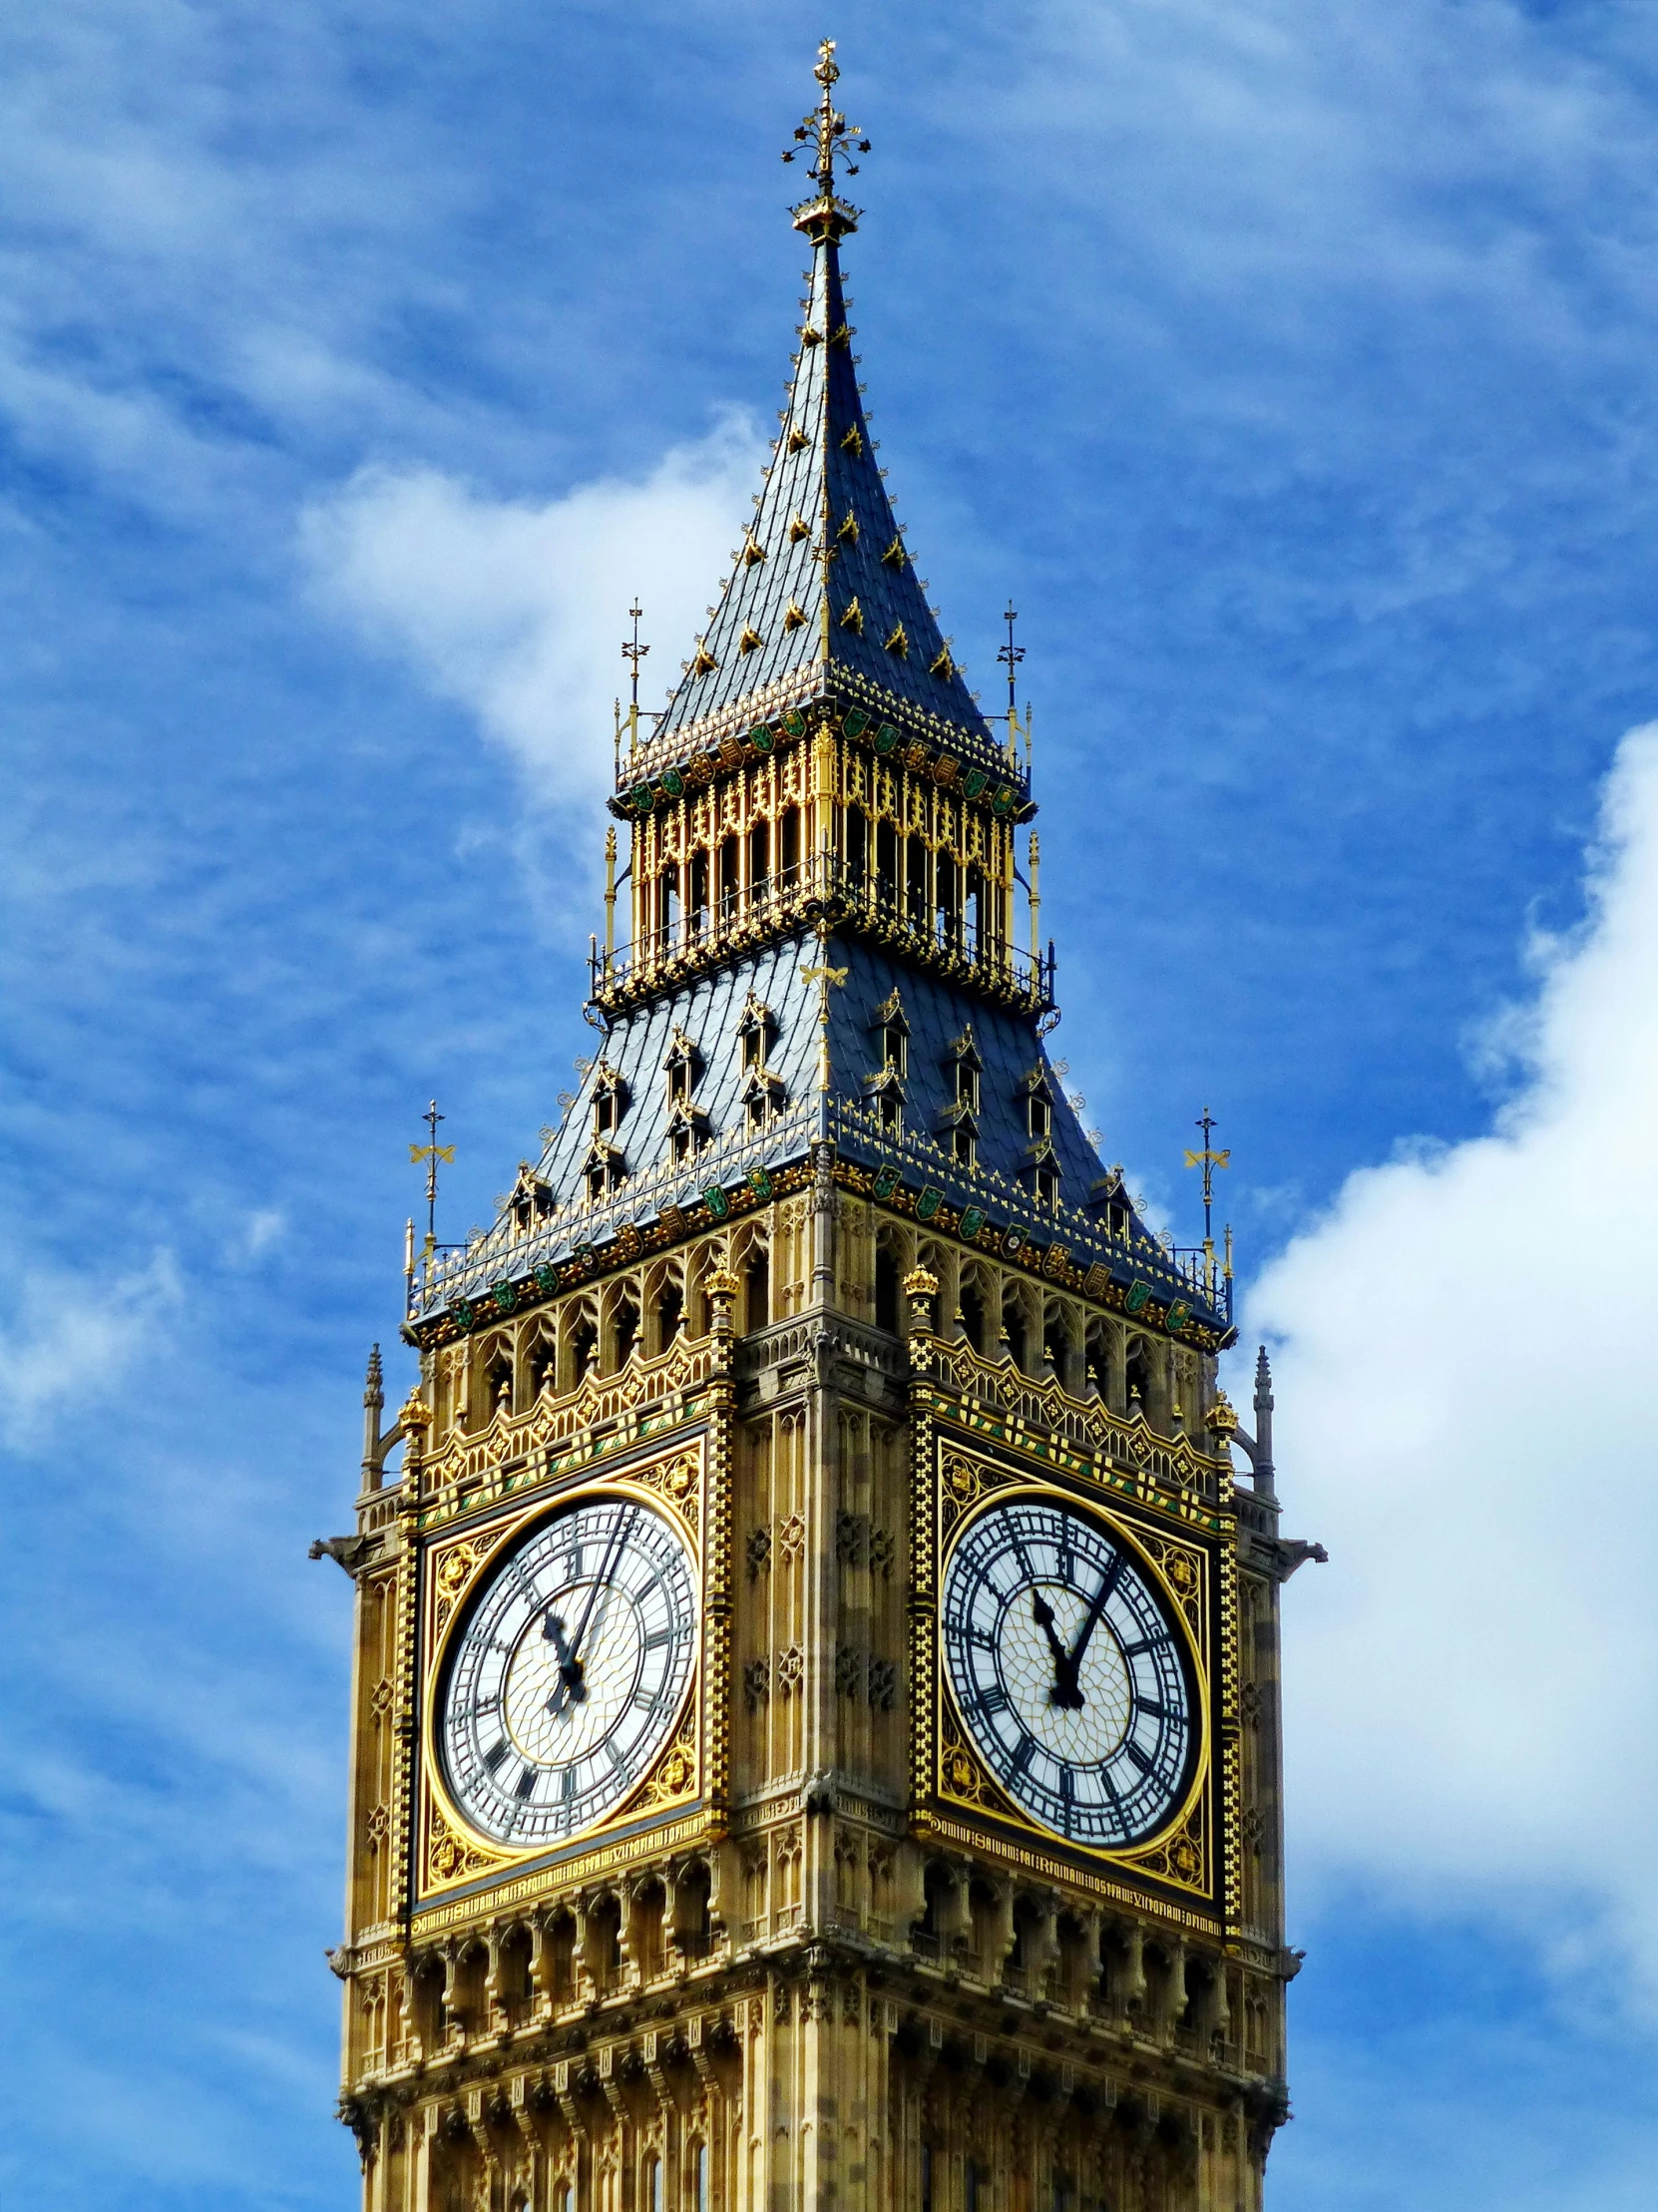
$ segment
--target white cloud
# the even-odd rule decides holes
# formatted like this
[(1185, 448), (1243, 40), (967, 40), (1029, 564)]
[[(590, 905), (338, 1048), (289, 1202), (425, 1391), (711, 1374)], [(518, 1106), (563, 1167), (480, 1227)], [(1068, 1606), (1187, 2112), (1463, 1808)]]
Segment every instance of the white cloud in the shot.
[(60, 1416), (73, 1406), (99, 1403), (119, 1387), (165, 1314), (182, 1296), (177, 1268), (170, 1252), (158, 1251), (146, 1267), (112, 1281), (92, 1280), (55, 1270), (33, 1269), (21, 1279), (14, 1316), (0, 1327), (0, 1436), (23, 1448), (38, 1444)]
[(697, 443), (673, 448), (642, 481), (599, 480), (542, 505), (495, 499), (434, 469), (369, 467), (305, 515), (303, 539), (319, 593), (375, 644), (407, 661), (436, 692), (472, 710), (485, 730), (515, 754), (538, 801), (592, 805), (610, 784), (614, 699), (625, 689), (625, 612), (636, 592), (646, 614), (640, 633), (651, 649), (641, 679), (641, 701), (662, 699), (703, 621), (707, 590), (726, 569), (766, 453), (747, 418), (732, 413)]
[(249, 1215), (242, 1226), (238, 1256), (250, 1262), (259, 1258), (285, 1235), (287, 1223), (282, 1210), (273, 1208), (257, 1208)]
[(1630, 1945), (1646, 1989), (1658, 1992), (1658, 1915), (1649, 1880), (1657, 1823), (1658, 1626), (1647, 1537), (1655, 1474), (1652, 1339), (1658, 1323), (1658, 1182), (1651, 1157), (1658, 1082), (1658, 724), (1626, 736), (1605, 790), (1600, 842), (1588, 857), (1588, 918), (1576, 935), (1541, 946), (1536, 1003), (1502, 1042), (1524, 1054), (1525, 1080), (1488, 1134), (1354, 1174), (1329, 1213), (1271, 1266), (1250, 1300), (1251, 1327), (1278, 1338), (1278, 1440), (1287, 1533), (1325, 1541), (1332, 1560), (1297, 1577), (1286, 1608), (1291, 1814), (1302, 1873), (1375, 1882), (1405, 1901), (1511, 1913), (1562, 1966), (1588, 1941), (1618, 1977)]

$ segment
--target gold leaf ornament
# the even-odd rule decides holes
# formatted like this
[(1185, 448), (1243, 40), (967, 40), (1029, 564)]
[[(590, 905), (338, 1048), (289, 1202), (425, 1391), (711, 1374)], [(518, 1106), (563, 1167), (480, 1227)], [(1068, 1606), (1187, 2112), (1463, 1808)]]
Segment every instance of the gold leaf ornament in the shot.
[(437, 1580), (440, 1590), (452, 1599), (467, 1578), (474, 1563), (474, 1555), (470, 1545), (462, 1544), (447, 1551), (438, 1568)]
[(695, 1763), (690, 1751), (682, 1746), (675, 1746), (667, 1755), (662, 1764), (657, 1778), (659, 1787), (664, 1796), (679, 1796), (688, 1791), (694, 1779)]
[(946, 1480), (953, 1495), (964, 1504), (969, 1503), (978, 1493), (980, 1486), (978, 1473), (971, 1462), (961, 1459), (954, 1459), (947, 1465)]

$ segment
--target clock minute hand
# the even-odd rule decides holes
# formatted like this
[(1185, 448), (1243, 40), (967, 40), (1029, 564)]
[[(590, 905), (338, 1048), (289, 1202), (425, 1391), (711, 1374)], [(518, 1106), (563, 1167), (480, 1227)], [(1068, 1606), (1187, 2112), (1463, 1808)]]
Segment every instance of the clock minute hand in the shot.
[(1078, 1678), (1082, 1660), (1093, 1633), (1122, 1572), (1125, 1562), (1123, 1555), (1118, 1553), (1102, 1578), (1101, 1585), (1087, 1612), (1074, 1644), (1065, 1661), (1068, 1684), (1079, 1706), (1083, 1701)]
[(570, 1655), (565, 1672), (581, 1667), (579, 1655), (600, 1594), (609, 1584), (614, 1562), (637, 1516), (637, 1508), (630, 1507), (619, 1516), (617, 1525), (607, 1546), (598, 1576), (590, 1590), (586, 1605), (575, 1635), (571, 1640)]

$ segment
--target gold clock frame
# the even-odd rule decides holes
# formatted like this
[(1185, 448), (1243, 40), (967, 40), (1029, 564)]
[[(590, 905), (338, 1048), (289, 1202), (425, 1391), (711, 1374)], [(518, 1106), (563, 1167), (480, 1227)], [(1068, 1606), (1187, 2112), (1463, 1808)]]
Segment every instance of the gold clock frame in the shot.
[[(942, 1842), (998, 1852), (1023, 1872), (1044, 1872), (1118, 1898), (1158, 1892), (1178, 1919), (1217, 1929), (1236, 1921), (1229, 1806), (1236, 1790), (1235, 1652), (1231, 1649), (1235, 1608), (1229, 1548), (1218, 1530), (1212, 1536), (1067, 1470), (1035, 1465), (1007, 1447), (991, 1451), (941, 1421), (926, 1442), (925, 1521), (915, 1540), (930, 1557), (925, 1590), (912, 1611), (912, 1759), (918, 1828)], [(1061, 1838), (1036, 1822), (1004, 1791), (980, 1755), (950, 1683), (942, 1630), (943, 1587), (948, 1564), (966, 1530), (991, 1504), (1018, 1497), (1063, 1502), (1092, 1517), (1123, 1546), (1152, 1586), (1181, 1637), (1194, 1694), (1192, 1770), (1178, 1804), (1154, 1834), (1133, 1846), (1105, 1850)]]
[[(418, 1914), (472, 1888), (532, 1867), (561, 1866), (594, 1853), (615, 1854), (624, 1841), (642, 1836), (639, 1849), (653, 1848), (658, 1822), (709, 1812), (709, 1684), (717, 1657), (707, 1589), (710, 1455), (707, 1434), (700, 1431), (631, 1464), (585, 1469), (465, 1528), (448, 1527), (424, 1547), (420, 1591), (421, 1713), (415, 1800), (413, 1911)], [(684, 1696), (662, 1746), (639, 1782), (603, 1818), (552, 1845), (544, 1840), (515, 1850), (472, 1826), (447, 1789), (437, 1738), (439, 1692), (459, 1626), (492, 1569), (495, 1556), (537, 1524), (582, 1504), (642, 1493), (688, 1545), (697, 1599), (696, 1643)]]

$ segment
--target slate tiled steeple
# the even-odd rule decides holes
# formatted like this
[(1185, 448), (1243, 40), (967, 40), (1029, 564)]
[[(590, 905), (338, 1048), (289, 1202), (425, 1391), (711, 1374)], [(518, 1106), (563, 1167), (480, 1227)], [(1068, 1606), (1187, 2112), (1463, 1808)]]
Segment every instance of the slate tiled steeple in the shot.
[[(688, 1230), (762, 1203), (826, 1146), (854, 1189), (930, 1223), (947, 1207), (982, 1250), (1053, 1252), (1044, 1280), (1113, 1285), (1217, 1345), (1230, 1324), (1211, 1252), (1176, 1252), (1151, 1234), (1070, 1099), (1044, 1042), (1054, 1019), (1055, 953), (1037, 939), (1036, 841), (1020, 842), (1036, 808), (1018, 751), (980, 711), (940, 631), (895, 522), (862, 405), (838, 254), (857, 215), (835, 191), (834, 162), (863, 145), (833, 105), (834, 47), (825, 41), (816, 73), (824, 98), (801, 128), (817, 190), (793, 214), (814, 254), (787, 411), (732, 573), (656, 727), (622, 756), (611, 811), (627, 836), (625, 871), (611, 833), (604, 946), (594, 938), (588, 1017), (605, 1040), (492, 1229), (436, 1261), (422, 1278), (421, 1309), (478, 1315), (477, 1300), (540, 1296), (621, 1245), (666, 1249)], [(616, 943), (617, 906), (625, 883), (624, 941)]]
[[(941, 632), (893, 514), (863, 408), (839, 259), (839, 240), (856, 226), (856, 212), (834, 194), (825, 152), (819, 151), (819, 195), (794, 211), (795, 224), (813, 243), (813, 261), (787, 408), (754, 514), (720, 599), (656, 730), (657, 740), (686, 729), (789, 676), (827, 666), (850, 670), (987, 745), (996, 744)], [(820, 150), (837, 123), (825, 86), (825, 107), (814, 120)]]

